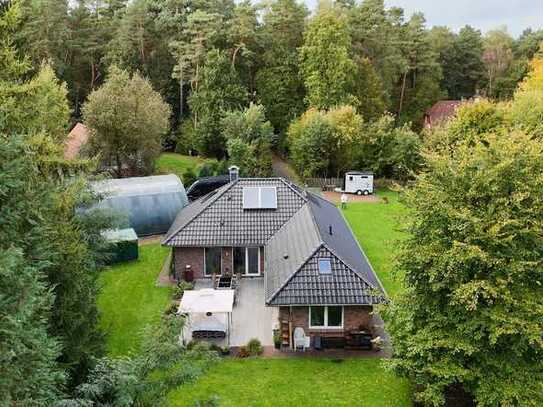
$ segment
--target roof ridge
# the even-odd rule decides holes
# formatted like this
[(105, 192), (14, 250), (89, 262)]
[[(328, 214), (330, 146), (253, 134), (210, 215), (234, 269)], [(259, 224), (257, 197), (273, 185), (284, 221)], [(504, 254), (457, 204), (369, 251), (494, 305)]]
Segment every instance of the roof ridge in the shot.
[[(236, 184), (238, 183), (239, 179), (238, 179), (223, 186), (203, 196), (189, 205), (189, 206), (203, 199), (210, 194), (215, 193), (205, 204), (202, 209), (198, 212), (183, 225), (169, 235), (169, 237), (162, 241), (161, 244), (166, 244), (170, 242), (172, 238), (176, 235), (183, 229), (204, 213), (209, 207), (215, 201), (222, 196)], [(224, 191), (220, 191), (223, 187)], [(185, 206), (181, 211), (186, 208)], [(227, 186), (227, 188), (224, 187)]]
[[(300, 197), (306, 202), (308, 202), (308, 200), (306, 196), (304, 196), (304, 194), (299, 192), (297, 188), (301, 188), (299, 186), (288, 180), (282, 177), (278, 177), (275, 179), (278, 179), (283, 182), (283, 183)], [(295, 185), (296, 187), (296, 188), (294, 187)]]

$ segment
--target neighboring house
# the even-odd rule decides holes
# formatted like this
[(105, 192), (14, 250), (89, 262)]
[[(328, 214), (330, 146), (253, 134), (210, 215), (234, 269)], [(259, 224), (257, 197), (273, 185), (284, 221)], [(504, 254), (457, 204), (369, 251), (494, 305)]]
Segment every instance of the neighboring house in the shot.
[(458, 100), (446, 100), (442, 101), (439, 101), (433, 105), (430, 109), (427, 110), (424, 116), (424, 129), (430, 129), (435, 128), (435, 127), (445, 123), (454, 117), (459, 106), (464, 103), (464, 101)]
[(78, 157), (82, 147), (88, 142), (90, 132), (88, 128), (83, 124), (78, 122), (73, 128), (70, 132), (66, 140), (64, 150), (64, 158), (68, 160), (73, 160)]
[(263, 278), (265, 306), (276, 307), (278, 319), (275, 326), (289, 324), (291, 335), (294, 328), (302, 327), (309, 336), (344, 336), (350, 332), (371, 329), (371, 312), (374, 305), (385, 301), (384, 290), (341, 213), (331, 202), (308, 192), (281, 178), (238, 178), (235, 174), (230, 183), (193, 202), (181, 211), (162, 242), (173, 249), (173, 274), (178, 279), (209, 279), (216, 275), (237, 275), (243, 278)]

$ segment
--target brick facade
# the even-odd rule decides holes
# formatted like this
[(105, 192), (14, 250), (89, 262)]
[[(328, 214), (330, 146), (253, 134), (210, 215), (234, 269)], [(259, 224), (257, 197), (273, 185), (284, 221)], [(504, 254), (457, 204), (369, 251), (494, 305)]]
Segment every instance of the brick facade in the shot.
[(199, 248), (177, 247), (173, 249), (174, 277), (179, 280), (186, 279), (185, 272), (187, 265), (190, 265), (193, 273), (193, 278), (196, 279), (204, 278), (204, 248)]
[(372, 306), (344, 306), (344, 314), (343, 329), (309, 329), (309, 307), (305, 307), (293, 306), (292, 308), (288, 307), (280, 307), (279, 316), (279, 321), (292, 321), (292, 329), (298, 327), (302, 327), (307, 335), (334, 336), (341, 336), (347, 332), (360, 329), (360, 327), (367, 329), (371, 328), (371, 317)]
[(233, 248), (231, 247), (223, 247), (221, 253), (221, 271), (222, 275), (228, 275), (228, 276), (232, 275), (233, 267)]
[[(205, 253), (205, 249), (200, 247), (175, 247), (173, 250), (174, 259), (173, 260), (173, 277), (179, 280), (186, 278), (185, 274), (186, 266), (190, 265), (193, 272), (193, 279), (199, 279), (209, 277), (204, 275)], [(232, 273), (233, 267), (233, 247), (223, 247), (221, 251), (221, 266), (222, 274), (229, 275)], [(264, 272), (264, 250), (261, 246), (260, 251), (260, 266), (261, 276)]]

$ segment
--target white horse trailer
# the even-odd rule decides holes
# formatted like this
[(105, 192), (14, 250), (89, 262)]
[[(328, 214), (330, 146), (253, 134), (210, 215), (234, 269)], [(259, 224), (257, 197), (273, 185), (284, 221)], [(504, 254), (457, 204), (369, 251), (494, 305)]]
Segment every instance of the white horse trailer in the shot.
[(374, 190), (374, 177), (373, 173), (369, 172), (362, 172), (352, 171), (345, 174), (343, 189), (337, 192), (343, 192), (355, 194), (360, 195), (366, 195), (373, 194)]

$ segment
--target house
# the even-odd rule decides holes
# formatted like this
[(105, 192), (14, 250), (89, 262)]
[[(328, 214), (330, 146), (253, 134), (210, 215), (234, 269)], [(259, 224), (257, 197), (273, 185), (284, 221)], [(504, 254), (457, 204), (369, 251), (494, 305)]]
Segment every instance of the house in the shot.
[(370, 329), (373, 306), (385, 301), (384, 290), (341, 213), (333, 203), (301, 189), (283, 178), (240, 178), (234, 173), (229, 183), (190, 204), (180, 212), (164, 239), (162, 244), (172, 248), (174, 278), (181, 280), (213, 280), (217, 275), (228, 276), (236, 275), (241, 280), (261, 280), (263, 288), (262, 304), (250, 304), (256, 311), (257, 307), (274, 307), (276, 320), (272, 325), (282, 330), (284, 345), (292, 345), (292, 333), (297, 328), (303, 328), (305, 334), (314, 338), (344, 338), (352, 333)]
[(82, 148), (88, 141), (90, 132), (88, 128), (83, 124), (78, 122), (72, 129), (69, 134), (66, 140), (64, 147), (64, 158), (68, 160), (72, 160), (76, 159), (79, 155)]
[(464, 101), (458, 100), (443, 100), (435, 103), (431, 108), (427, 110), (424, 116), (424, 129), (430, 129), (445, 123), (454, 117), (459, 106), (464, 103)]

